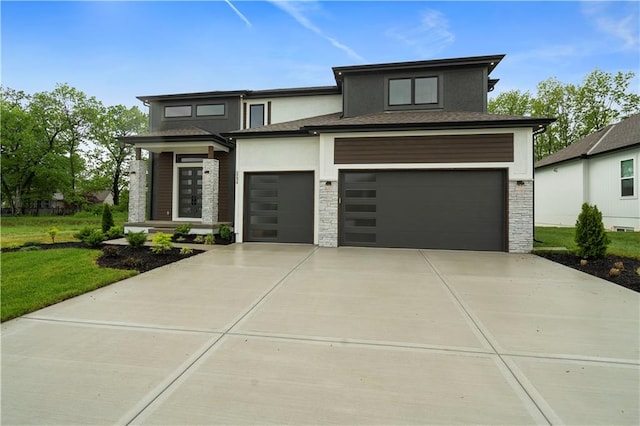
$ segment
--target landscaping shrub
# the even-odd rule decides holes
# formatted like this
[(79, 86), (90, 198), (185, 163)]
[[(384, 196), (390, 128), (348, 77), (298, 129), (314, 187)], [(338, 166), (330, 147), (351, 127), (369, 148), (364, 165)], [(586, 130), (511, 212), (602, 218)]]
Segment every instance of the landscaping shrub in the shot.
[(204, 238), (204, 244), (207, 245), (213, 245), (215, 242), (214, 235), (212, 234), (207, 234)]
[(55, 227), (51, 227), (47, 232), (49, 236), (51, 239), (52, 243), (55, 243), (55, 238), (57, 235), (59, 231), (59, 229)]
[(182, 236), (187, 235), (190, 233), (192, 227), (192, 223), (187, 223), (185, 224), (179, 225), (179, 226), (175, 228), (174, 234), (178, 236)]
[(142, 266), (142, 261), (139, 259), (135, 257), (127, 257), (124, 261), (125, 266), (126, 266), (131, 269), (136, 269)]
[(124, 227), (122, 226), (112, 226), (105, 234), (108, 240), (120, 238), (125, 235), (124, 234)]
[(27, 241), (21, 246), (26, 247), (39, 247), (41, 243), (33, 241)]
[(21, 248), (20, 247), (20, 251), (32, 251), (41, 250), (41, 247), (38, 245), (34, 245), (26, 246), (26, 245)]
[(129, 245), (134, 248), (138, 248), (143, 246), (147, 240), (147, 234), (143, 231), (139, 232), (129, 232), (125, 237)]
[(173, 248), (173, 243), (171, 239), (171, 234), (166, 234), (161, 232), (157, 232), (152, 239), (153, 245), (151, 248), (151, 251), (156, 254), (161, 254), (165, 253), (169, 251)]
[(200, 244), (204, 243), (204, 236), (202, 235), (197, 235), (194, 239), (194, 243), (198, 243)]
[(220, 238), (227, 240), (231, 240), (231, 230), (229, 226), (225, 224), (221, 224), (219, 227), (219, 234)]
[(82, 241), (87, 244), (91, 247), (94, 248), (99, 247), (106, 238), (103, 232), (99, 230), (95, 229)]
[(182, 247), (180, 250), (180, 254), (183, 255), (188, 255), (193, 253), (193, 249), (192, 249), (188, 247)]
[(114, 222), (112, 213), (109, 205), (105, 203), (103, 208), (102, 215), (102, 232), (106, 234), (115, 224)]
[(108, 246), (103, 247), (102, 252), (103, 250), (103, 256), (112, 258), (119, 257), (119, 251), (118, 247), (108, 245)]
[(84, 226), (86, 227), (81, 228), (77, 233), (73, 234), (73, 237), (81, 241), (85, 242), (85, 240), (94, 230), (94, 228), (88, 226)]
[(585, 259), (590, 259), (601, 258), (605, 256), (608, 245), (610, 241), (606, 234), (602, 220), (602, 214), (595, 205), (592, 206), (585, 202), (582, 206), (582, 210), (576, 222), (575, 241), (578, 246), (578, 255)]

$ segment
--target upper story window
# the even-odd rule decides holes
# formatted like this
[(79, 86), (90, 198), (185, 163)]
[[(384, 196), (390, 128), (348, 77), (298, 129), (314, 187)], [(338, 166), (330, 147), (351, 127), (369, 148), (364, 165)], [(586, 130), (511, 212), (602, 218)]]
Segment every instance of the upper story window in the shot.
[(621, 161), (621, 197), (629, 197), (634, 196), (634, 161), (635, 160), (631, 159)]
[(200, 117), (203, 116), (225, 116), (225, 104), (205, 104), (203, 105), (196, 105), (196, 116)]
[(262, 126), (264, 125), (264, 112), (265, 108), (264, 104), (254, 104), (250, 106), (250, 121), (249, 119), (250, 126), (248, 127), (252, 128)]
[(192, 117), (192, 105), (184, 105), (182, 106), (164, 106), (164, 117), (168, 118), (181, 117)]
[(438, 84), (438, 77), (412, 77), (410, 78), (396, 78), (388, 80), (388, 106), (432, 105), (439, 103)]

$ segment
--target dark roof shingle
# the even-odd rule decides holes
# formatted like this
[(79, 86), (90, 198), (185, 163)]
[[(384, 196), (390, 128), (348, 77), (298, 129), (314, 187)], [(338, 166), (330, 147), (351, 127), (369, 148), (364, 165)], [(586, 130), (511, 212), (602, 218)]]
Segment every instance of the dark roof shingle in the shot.
[(535, 163), (535, 168), (543, 167), (578, 158), (593, 156), (640, 144), (640, 113), (631, 116), (616, 124), (609, 125), (595, 132), (590, 134), (581, 140), (568, 146), (561, 150), (542, 159)]

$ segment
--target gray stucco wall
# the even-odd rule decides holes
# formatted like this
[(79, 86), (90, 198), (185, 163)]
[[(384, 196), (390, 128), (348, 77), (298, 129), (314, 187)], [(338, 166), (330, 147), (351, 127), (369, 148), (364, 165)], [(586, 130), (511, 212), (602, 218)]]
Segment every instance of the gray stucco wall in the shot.
[[(240, 128), (240, 97), (230, 97), (228, 98), (220, 98), (185, 100), (157, 101), (151, 103), (149, 108), (150, 114), (150, 130), (155, 131), (191, 127), (198, 127), (214, 133), (221, 133), (236, 130)], [(214, 116), (196, 117), (196, 105), (215, 104), (220, 104), (225, 103), (225, 116), (218, 117)], [(183, 105), (192, 105), (192, 117), (168, 118), (164, 118), (164, 106), (181, 106)]]
[[(390, 78), (414, 77), (424, 75), (436, 75), (442, 79), (441, 86), (442, 109), (452, 111), (467, 111), (486, 112), (487, 98), (487, 70), (485, 66), (473, 67), (426, 70), (417, 69), (412, 71), (369, 73), (355, 73), (344, 76), (343, 91), (344, 101), (344, 116), (349, 117), (382, 112), (388, 109), (385, 104), (386, 81)], [(421, 109), (415, 106), (410, 109)], [(423, 109), (433, 109), (430, 106)]]

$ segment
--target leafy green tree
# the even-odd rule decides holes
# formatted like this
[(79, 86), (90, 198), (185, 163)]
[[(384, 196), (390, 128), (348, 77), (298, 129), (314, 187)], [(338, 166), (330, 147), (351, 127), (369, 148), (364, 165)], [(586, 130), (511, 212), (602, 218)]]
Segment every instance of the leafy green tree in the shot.
[(127, 170), (134, 153), (133, 146), (119, 142), (118, 138), (142, 133), (147, 129), (148, 123), (147, 115), (141, 111), (137, 107), (127, 108), (121, 105), (100, 108), (91, 133), (92, 139), (95, 144), (91, 157), (94, 167), (92, 167), (93, 173), (91, 177), (94, 186), (102, 186), (98, 189), (111, 188), (115, 205), (119, 205), (122, 191), (127, 187)]
[(516, 90), (502, 93), (489, 101), (488, 110), (493, 113), (513, 115), (530, 115), (536, 117), (554, 117), (558, 120), (549, 126), (546, 132), (536, 136), (534, 159), (539, 160), (560, 150), (596, 131), (625, 117), (640, 111), (640, 96), (628, 89), (634, 76), (633, 72), (611, 74), (596, 69), (583, 79), (581, 85), (565, 84), (553, 77), (538, 83), (536, 95)]

